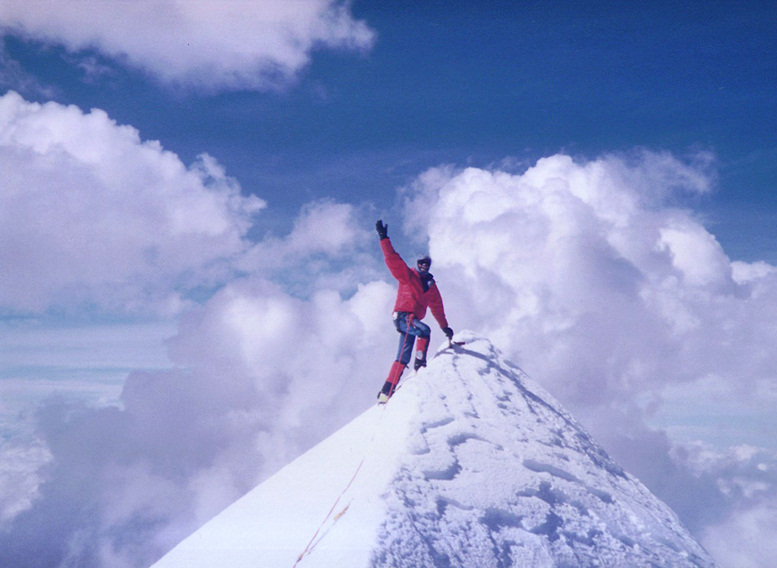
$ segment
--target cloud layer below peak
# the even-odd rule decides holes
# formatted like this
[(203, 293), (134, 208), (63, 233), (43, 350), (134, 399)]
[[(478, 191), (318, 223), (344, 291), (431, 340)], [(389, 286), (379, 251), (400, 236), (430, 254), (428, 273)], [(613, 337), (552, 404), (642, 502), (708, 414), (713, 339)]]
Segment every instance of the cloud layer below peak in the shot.
[(773, 379), (777, 361), (770, 346), (777, 336), (777, 269), (765, 263), (732, 262), (714, 236), (690, 210), (675, 205), (684, 193), (709, 192), (711, 180), (700, 167), (662, 153), (640, 152), (633, 156), (605, 156), (589, 162), (578, 162), (563, 154), (545, 158), (521, 174), (476, 169), (428, 171), (405, 193), (407, 230), (428, 239), (437, 272), (449, 298), (450, 312), (464, 327), (486, 331), (541, 380), (557, 379), (571, 401), (582, 406), (646, 391), (661, 392), (667, 385), (694, 382), (710, 376), (723, 376), (731, 387), (748, 381), (753, 387)]
[[(98, 566), (146, 565), (222, 507), (371, 403), (394, 355), (396, 335), (389, 317), (396, 286), (382, 264), (377, 237), (364, 215), (369, 206), (320, 201), (304, 206), (289, 233), (251, 242), (245, 237), (263, 201), (245, 196), (214, 159), (205, 155), (188, 167), (156, 142), (144, 142), (134, 128), (118, 125), (102, 111), (28, 102), (12, 92), (0, 99), (0, 157), (4, 165), (0, 228), (1, 296), (5, 310), (32, 311), (91, 304), (123, 311), (177, 313), (177, 334), (166, 342), (171, 368), (132, 372), (124, 385), (121, 408), (89, 408), (50, 400), (36, 413), (40, 448), (25, 457), (45, 468), (14, 473), (2, 495), (0, 552), (10, 564), (24, 566), (34, 548), (44, 563), (78, 562)], [(581, 161), (562, 154), (546, 157), (522, 173), (480, 169), (434, 168), (403, 192), (405, 230), (417, 241), (428, 243), (451, 326), (488, 335), (505, 353), (565, 403), (627, 469), (648, 483), (721, 558), (755, 566), (773, 566), (773, 550), (741, 552), (740, 541), (721, 544), (720, 533), (745, 535), (757, 523), (765, 541), (777, 525), (777, 478), (773, 448), (726, 454), (705, 445), (682, 447), (677, 440), (713, 439), (723, 430), (736, 445), (774, 429), (777, 323), (777, 269), (766, 263), (733, 262), (695, 214), (676, 205), (683, 195), (709, 192), (714, 180), (707, 154), (685, 161), (659, 151)], [(674, 404), (676, 419), (695, 419), (685, 409), (708, 410), (712, 419), (695, 427), (676, 422), (660, 430), (655, 420)], [(211, 286), (198, 303), (183, 304), (187, 291)], [(754, 413), (764, 427), (752, 429)]]
[[(766, 263), (733, 262), (693, 211), (678, 206), (684, 195), (708, 192), (715, 177), (709, 174), (709, 155), (685, 161), (664, 153), (640, 152), (626, 156), (604, 156), (584, 163), (565, 155), (549, 156), (519, 175), (498, 170), (437, 168), (426, 172), (404, 192), (407, 231), (428, 242), (453, 327), (475, 329), (493, 339), (507, 354), (566, 404), (622, 464), (676, 510), (683, 520), (720, 559), (733, 565), (768, 566), (774, 563), (773, 550), (742, 547), (757, 518), (759, 540), (777, 524), (777, 481), (774, 446), (777, 356), (773, 348), (777, 338), (777, 268)], [(709, 446), (704, 468), (694, 468), (698, 456), (681, 448), (697, 439), (716, 446), (756, 444), (769, 448), (746, 460), (720, 455)], [(723, 543), (718, 535), (734, 531), (741, 540)]]

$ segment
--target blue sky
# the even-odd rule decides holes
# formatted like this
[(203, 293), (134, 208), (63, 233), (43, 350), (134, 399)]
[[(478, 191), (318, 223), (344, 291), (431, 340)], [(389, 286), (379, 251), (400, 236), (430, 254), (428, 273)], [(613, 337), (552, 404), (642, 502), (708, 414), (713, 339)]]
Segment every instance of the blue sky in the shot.
[(378, 251), (374, 222), (382, 216), (400, 253), (431, 252), (452, 327), (485, 335), (572, 411), (616, 459), (671, 505), (722, 566), (774, 566), (777, 549), (751, 544), (777, 541), (777, 376), (777, 96), (777, 11), (770, 2), (555, 2), (381, 2), (320, 0), (233, 2), (146, 0), (131, 3), (6, 1), (1, 4), (0, 181), (0, 386), (2, 390), (0, 496), (0, 552), (21, 563), (33, 546), (55, 565), (70, 552), (93, 566), (147, 565), (206, 519), (372, 403), (397, 341), (389, 320), (395, 289)]
[[(560, 150), (585, 157), (642, 146), (685, 154), (701, 147), (716, 153), (719, 187), (695, 207), (708, 216), (719, 240), (734, 258), (775, 260), (775, 212), (777, 208), (777, 110), (773, 91), (777, 80), (775, 14), (768, 2), (639, 4), (560, 2), (548, 8), (547, 3), (393, 2), (388, 5), (357, 1), (351, 10), (377, 33), (373, 48), (361, 54), (340, 50), (314, 50), (311, 63), (292, 83), (268, 92), (224, 92), (214, 95), (161, 87), (146, 74), (89, 50), (105, 73), (87, 82), (76, 57), (51, 44), (6, 37), (6, 52), (44, 85), (54, 89), (57, 102), (107, 110), (118, 123), (136, 126), (144, 139), (157, 139), (188, 163), (204, 150), (217, 158), (246, 191), (258, 193), (272, 205), (261, 227), (285, 226), (303, 202), (323, 197), (371, 201), (386, 209), (393, 204), (394, 189), (428, 167), (444, 163), (489, 165), (511, 156), (524, 163)], [(28, 93), (30, 100), (45, 100), (38, 93)]]

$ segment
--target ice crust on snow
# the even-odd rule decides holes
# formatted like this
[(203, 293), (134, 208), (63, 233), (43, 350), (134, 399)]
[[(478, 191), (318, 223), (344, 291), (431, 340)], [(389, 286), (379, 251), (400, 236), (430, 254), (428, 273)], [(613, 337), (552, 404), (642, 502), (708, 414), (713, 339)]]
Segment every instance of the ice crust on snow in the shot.
[(711, 558), (682, 525), (673, 511), (615, 462), (553, 397), (507, 360), (487, 340), (465, 333), (466, 345), (440, 349), (426, 368), (407, 378), (387, 405), (373, 407), (216, 516), (159, 561), (155, 568), (232, 567), (368, 568), (513, 567), (713, 567)]

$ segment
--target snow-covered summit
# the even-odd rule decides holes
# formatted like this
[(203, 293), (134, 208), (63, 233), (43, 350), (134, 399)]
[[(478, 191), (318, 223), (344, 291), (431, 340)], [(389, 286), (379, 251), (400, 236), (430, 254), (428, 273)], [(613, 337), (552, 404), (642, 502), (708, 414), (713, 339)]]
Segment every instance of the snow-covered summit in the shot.
[(467, 345), (442, 348), (419, 375), (403, 378), (404, 384), (386, 406), (375, 406), (234, 503), (167, 554), (154, 568), (241, 567), (259, 568), (476, 567), (669, 567), (714, 566), (710, 557), (681, 524), (676, 515), (637, 480), (618, 466), (550, 395), (500, 355), (486, 339), (462, 335)]

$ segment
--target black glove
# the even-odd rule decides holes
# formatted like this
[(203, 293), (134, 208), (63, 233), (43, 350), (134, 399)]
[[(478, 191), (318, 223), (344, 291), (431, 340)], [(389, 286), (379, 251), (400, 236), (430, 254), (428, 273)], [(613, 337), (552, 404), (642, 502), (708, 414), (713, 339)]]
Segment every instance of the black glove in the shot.
[(453, 330), (449, 327), (441, 328), (443, 332), (449, 340), (452, 340), (454, 334)]
[(383, 224), (382, 220), (378, 220), (376, 224), (376, 229), (378, 233), (381, 240), (382, 240), (388, 237), (387, 232), (387, 224)]

